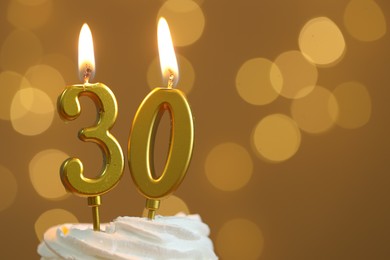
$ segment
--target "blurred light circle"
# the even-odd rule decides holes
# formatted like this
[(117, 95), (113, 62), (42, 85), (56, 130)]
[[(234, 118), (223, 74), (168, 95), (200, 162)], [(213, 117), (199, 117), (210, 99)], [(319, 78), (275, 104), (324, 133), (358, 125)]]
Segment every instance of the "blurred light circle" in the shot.
[[(275, 64), (274, 67), (274, 82), (271, 82), (271, 78), (270, 74), (273, 63), (270, 60), (262, 58), (255, 58), (245, 62), (240, 68), (237, 74), (236, 79), (236, 88), (241, 98), (250, 104), (255, 105), (263, 105), (268, 104), (275, 100), (279, 95), (279, 91), (274, 90), (276, 89), (281, 89), (282, 83), (282, 78), (279, 70)], [(279, 73), (279, 77), (275, 74)], [(276, 87), (274, 88), (273, 83)], [(278, 82), (275, 80), (279, 80)]]
[(48, 65), (40, 64), (41, 65), (36, 65), (29, 68), (26, 73), (25, 76), (29, 81), (32, 86), (41, 90), (48, 94), (54, 104), (56, 102), (59, 94), (65, 88), (65, 83), (64, 79), (58, 70)]
[(243, 259), (248, 260), (255, 259), (259, 259), (263, 251), (264, 245), (264, 238), (262, 233), (258, 226), (253, 222), (249, 220), (241, 218), (226, 221), (218, 232), (216, 240), (216, 246), (217, 254), (223, 259), (227, 260), (231, 259), (232, 260)]
[(320, 86), (316, 86), (316, 88), (308, 95), (303, 98), (299, 99), (293, 101), (291, 108), (292, 116), (302, 130), (306, 132), (315, 134), (324, 132), (330, 129), (335, 123), (337, 119), (338, 113), (338, 107), (337, 100), (331, 92), (325, 88)]
[(296, 122), (286, 115), (280, 114), (273, 114), (262, 119), (255, 127), (252, 136), (252, 142), (257, 153), (257, 154), (263, 158), (273, 162), (279, 162), (287, 160), (295, 154), (299, 149), (301, 141), (301, 134)]
[(386, 19), (384, 14), (380, 6), (373, 0), (351, 0), (346, 7), (344, 14), (344, 24), (348, 32), (356, 39), (362, 41), (373, 41), (377, 40), (381, 38), (385, 35), (387, 30)]
[(17, 92), (21, 89), (25, 88), (30, 87), (30, 83), (21, 75), (15, 72), (11, 71), (4, 71), (0, 73), (0, 93), (1, 91), (0, 100), (0, 119), (6, 120), (10, 120), (10, 115), (11, 105), (13, 98)]
[(0, 54), (0, 61), (1, 67), (5, 70), (10, 70), (18, 72), (24, 74), (27, 68), (38, 63), (41, 58), (43, 50), (39, 39), (32, 32), (25, 30), (16, 30), (10, 33), (3, 43)]
[(326, 17), (318, 17), (313, 19), (312, 19), (305, 24), (301, 30), (299, 37), (299, 46), (301, 51), (308, 60), (316, 64), (321, 65), (329, 65), (334, 63), (340, 60), (345, 50), (345, 41), (342, 33), (338, 27), (333, 21)]
[[(195, 71), (192, 65), (188, 59), (181, 55), (177, 55), (179, 70), (179, 79), (177, 84), (175, 88), (180, 90), (187, 94), (191, 92), (193, 85), (194, 87), (195, 75)], [(147, 78), (148, 86), (152, 89), (158, 87), (167, 87), (162, 85), (163, 83), (161, 72), (160, 65), (158, 57), (156, 57), (151, 63), (148, 68), (147, 74)]]
[(339, 114), (336, 123), (341, 127), (348, 129), (353, 129), (358, 128), (363, 126), (369, 122), (371, 116), (372, 106), (370, 95), (366, 87), (362, 84), (358, 82), (346, 82), (336, 87), (333, 93), (337, 101), (339, 110)]
[(11, 0), (9, 3), (7, 13), (7, 19), (10, 23), (16, 27), (20, 28), (29, 29), (35, 29), (45, 25), (48, 21), (52, 12), (52, 1), (50, 0), (43, 1), (41, 0), (37, 1), (37, 0), (28, 1), (24, 0)]
[(167, 0), (160, 9), (158, 13), (158, 17), (165, 17), (169, 25), (172, 37), (173, 43), (176, 46), (184, 46), (192, 44), (200, 38), (203, 32), (205, 25), (205, 18), (202, 10), (199, 5), (195, 2), (191, 0)]
[(211, 150), (207, 156), (205, 163), (205, 172), (208, 179), (212, 185), (221, 190), (226, 191), (234, 191), (242, 188), (248, 183), (253, 173), (253, 162), (251, 156), (245, 148), (235, 143), (226, 142), (228, 143), (223, 143), (216, 146)]
[(200, 6), (202, 6), (205, 0), (192, 0), (195, 2)]
[(44, 198), (54, 200), (65, 198), (67, 194), (68, 194), (63, 185), (60, 178), (60, 167), (62, 164), (69, 156), (65, 153), (59, 150), (52, 149), (48, 149), (40, 152), (33, 157), (29, 164), (29, 174), (31, 182), (34, 188), (39, 195)]
[(48, 95), (44, 92), (38, 89), (32, 88), (27, 88), (18, 91), (15, 95), (12, 101), (11, 108), (11, 115), (10, 119), (14, 130), (24, 135), (31, 136), (40, 134), (47, 130), (50, 126), (53, 120), (54, 114), (54, 106)]
[(318, 76), (318, 71), (316, 66), (312, 63), (307, 60), (300, 51), (289, 51), (281, 54), (276, 58), (274, 63), (272, 66), (270, 75), (273, 86), (276, 91), (280, 93), (284, 97), (292, 99), (301, 98), (310, 93), (313, 89), (317, 82)]
[(34, 227), (36, 236), (40, 240), (38, 241), (42, 241), (44, 233), (50, 227), (66, 223), (78, 223), (78, 220), (75, 215), (68, 211), (63, 209), (51, 209), (41, 214), (36, 221)]
[[(18, 187), (16, 179), (12, 172), (8, 170), (8, 169), (1, 165), (0, 166), (0, 212), (5, 210), (11, 206), (14, 202), (18, 191)], [(8, 147), (3, 145), (3, 149), (5, 149)]]
[(24, 82), (26, 83), (26, 87), (21, 89), (16, 92), (11, 101), (10, 114), (10, 120), (16, 120), (21, 118), (26, 115), (31, 108), (32, 108), (34, 101), (34, 90), (30, 85), (30, 84), (27, 79), (24, 78)]
[[(172, 195), (167, 198), (162, 200), (161, 199), (160, 207), (156, 212), (157, 215), (167, 216), (171, 216), (176, 215), (176, 214), (181, 212), (187, 214), (191, 214), (187, 205), (183, 200), (178, 197), (174, 195)], [(148, 213), (148, 209), (144, 209), (143, 214), (144, 217), (146, 217)]]

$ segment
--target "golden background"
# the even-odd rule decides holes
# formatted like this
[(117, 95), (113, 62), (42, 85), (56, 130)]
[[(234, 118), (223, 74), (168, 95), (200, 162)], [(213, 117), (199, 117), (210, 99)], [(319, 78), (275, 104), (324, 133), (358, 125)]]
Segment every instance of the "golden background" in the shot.
[[(66, 194), (60, 182), (58, 168), (68, 156), (77, 156), (84, 162), (86, 175), (98, 174), (101, 166), (101, 154), (96, 145), (79, 141), (77, 135), (79, 129), (93, 124), (96, 117), (93, 103), (85, 97), (82, 102), (82, 116), (73, 122), (63, 123), (56, 112), (56, 101), (64, 86), (79, 83), (77, 67), (77, 42), (81, 25), (86, 21), (91, 28), (95, 46), (96, 74), (92, 82), (101, 82), (109, 86), (117, 96), (119, 115), (112, 131), (127, 155), (127, 140), (134, 115), (140, 103), (151, 89), (162, 84), (157, 57), (156, 23), (159, 16), (164, 15), (169, 23), (179, 62), (180, 81), (177, 87), (186, 92), (194, 114), (195, 132), (195, 149), (187, 177), (174, 195), (162, 202), (160, 214), (173, 214), (179, 211), (198, 213), (209, 226), (217, 255), (222, 259), (389, 259), (390, 209), (390, 152), (390, 104), (390, 43), (389, 32), (390, 3), (384, 0), (293, 1), (267, 0), (218, 1), (210, 0), (127, 1), (123, 0), (99, 1), (11, 0), (0, 2), (0, 213), (2, 259), (37, 259), (36, 249), (44, 231), (50, 226), (66, 222), (91, 222), (91, 212), (85, 199)], [(119, 185), (102, 199), (101, 222), (107, 222), (120, 215), (142, 216), (144, 199), (134, 188), (126, 162), (125, 173)], [(157, 169), (161, 169), (166, 154), (168, 118), (161, 123), (156, 145)]]

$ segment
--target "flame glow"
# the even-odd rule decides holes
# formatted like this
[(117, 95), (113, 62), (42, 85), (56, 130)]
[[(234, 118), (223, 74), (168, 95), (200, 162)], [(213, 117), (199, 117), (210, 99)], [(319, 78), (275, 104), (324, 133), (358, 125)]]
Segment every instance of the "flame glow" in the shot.
[(92, 34), (88, 25), (84, 23), (81, 29), (79, 37), (78, 55), (78, 59), (79, 71), (80, 79), (86, 82), (94, 77), (95, 69), (95, 65), (94, 50), (93, 43)]
[[(179, 76), (178, 66), (175, 53), (171, 36), (168, 24), (165, 18), (161, 17), (158, 23), (158, 46), (160, 62), (161, 69), (163, 80), (165, 84), (171, 85), (169, 81), (170, 79), (173, 80), (172, 85), (174, 86), (177, 84)], [(173, 79), (171, 78), (173, 74)]]

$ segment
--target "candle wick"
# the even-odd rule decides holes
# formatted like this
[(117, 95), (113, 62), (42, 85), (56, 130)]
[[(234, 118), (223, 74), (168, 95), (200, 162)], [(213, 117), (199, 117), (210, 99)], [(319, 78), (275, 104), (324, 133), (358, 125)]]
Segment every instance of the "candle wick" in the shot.
[(168, 81), (168, 88), (173, 88), (174, 81), (175, 77), (173, 73), (170, 71), (169, 70), (170, 74)]
[(92, 70), (90, 66), (88, 65), (86, 65), (85, 68), (83, 75), (84, 82), (85, 84), (90, 82), (89, 81), (89, 80), (92, 74)]

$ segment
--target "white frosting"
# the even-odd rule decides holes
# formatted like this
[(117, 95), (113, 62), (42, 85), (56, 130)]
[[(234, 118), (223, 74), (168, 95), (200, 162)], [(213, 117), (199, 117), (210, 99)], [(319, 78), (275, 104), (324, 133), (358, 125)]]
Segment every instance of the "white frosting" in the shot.
[(94, 232), (90, 224), (65, 224), (53, 227), (46, 231), (44, 235), (44, 239), (38, 248), (38, 252), (43, 259), (150, 259), (218, 259), (213, 250), (213, 245), (208, 236), (210, 231), (208, 226), (202, 222), (199, 215), (177, 215), (168, 217), (158, 216), (153, 220), (148, 220), (147, 218), (129, 217), (119, 217), (110, 223), (101, 225), (102, 232)]

